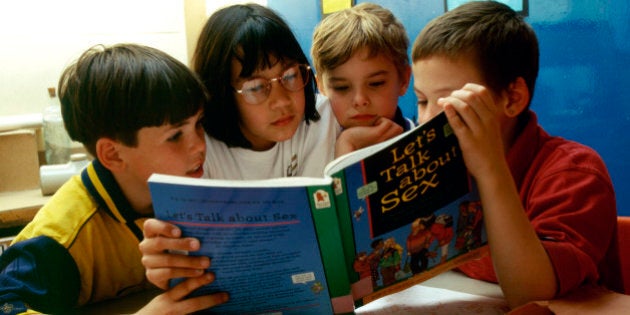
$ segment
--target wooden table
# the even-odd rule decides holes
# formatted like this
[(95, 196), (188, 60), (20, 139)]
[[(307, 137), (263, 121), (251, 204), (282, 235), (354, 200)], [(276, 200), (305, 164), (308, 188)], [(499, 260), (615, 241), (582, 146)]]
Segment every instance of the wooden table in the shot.
[(31, 189), (33, 190), (28, 190), (8, 192), (0, 192), (0, 229), (16, 227), (25, 225), (30, 222), (36, 213), (48, 200), (51, 196), (42, 196), (41, 189)]

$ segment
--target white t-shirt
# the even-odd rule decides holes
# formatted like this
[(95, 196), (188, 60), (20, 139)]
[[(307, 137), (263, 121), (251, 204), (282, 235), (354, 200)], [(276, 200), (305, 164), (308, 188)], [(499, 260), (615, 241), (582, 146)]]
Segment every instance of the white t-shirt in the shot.
[(264, 151), (259, 151), (238, 147), (229, 147), (223, 142), (206, 135), (206, 157), (204, 165), (204, 177), (216, 179), (262, 179), (295, 176), (322, 177), (325, 165), (334, 159), (335, 141), (341, 129), (334, 116), (328, 98), (318, 94), (316, 107), (321, 117), (319, 121), (308, 124), (302, 122), (291, 139), (276, 143), (271, 149)]

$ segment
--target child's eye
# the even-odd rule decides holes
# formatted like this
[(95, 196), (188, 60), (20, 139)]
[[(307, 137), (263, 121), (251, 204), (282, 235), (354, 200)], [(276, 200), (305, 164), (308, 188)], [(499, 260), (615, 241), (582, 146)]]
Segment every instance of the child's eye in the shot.
[(267, 88), (266, 87), (266, 86), (269, 82), (264, 79), (258, 78), (254, 78), (256, 79), (249, 80), (244, 83), (242, 87), (243, 94), (244, 93), (259, 93)]
[(373, 87), (377, 87), (381, 86), (385, 84), (385, 83), (384, 79), (383, 81), (379, 81), (371, 82), (370, 81), (369, 86)]
[(183, 132), (179, 131), (177, 132), (172, 136), (167, 139), (167, 141), (171, 142), (175, 142), (179, 140), (181, 137), (182, 133)]
[(428, 100), (422, 99), (418, 99), (417, 104), (419, 106), (427, 106), (428, 104)]
[(293, 71), (288, 71), (284, 73), (281, 79), (284, 83), (285, 82), (289, 83), (297, 79), (297, 73)]
[(331, 88), (335, 91), (341, 92), (346, 91), (350, 88), (346, 85), (337, 85), (339, 86), (334, 86)]

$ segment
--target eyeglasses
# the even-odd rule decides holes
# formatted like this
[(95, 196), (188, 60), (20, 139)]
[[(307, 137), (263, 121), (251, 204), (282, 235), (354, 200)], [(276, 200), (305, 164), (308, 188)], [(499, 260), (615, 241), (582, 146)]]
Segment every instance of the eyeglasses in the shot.
[(309, 78), (310, 66), (302, 64), (298, 64), (290, 67), (283, 72), (281, 76), (270, 79), (259, 77), (244, 82), (241, 89), (235, 90), (237, 93), (241, 94), (246, 102), (255, 105), (264, 102), (269, 97), (272, 82), (277, 81), (281, 84), (283, 88), (289, 91), (294, 92), (302, 90), (308, 82)]

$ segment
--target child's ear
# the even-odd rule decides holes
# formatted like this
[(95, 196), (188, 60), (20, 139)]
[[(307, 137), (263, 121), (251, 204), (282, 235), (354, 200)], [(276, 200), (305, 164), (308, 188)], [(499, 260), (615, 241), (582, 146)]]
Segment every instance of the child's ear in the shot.
[(522, 77), (518, 77), (514, 82), (510, 83), (507, 93), (508, 101), (504, 107), (505, 114), (509, 117), (515, 117), (519, 115), (522, 111), (526, 109), (528, 104), (530, 100), (530, 95), (529, 90), (525, 81)]
[(412, 66), (409, 65), (405, 66), (402, 72), (401, 74), (400, 72), (401, 78), (401, 84), (399, 94), (399, 96), (403, 96), (406, 93), (410, 83), (411, 77), (411, 67)]
[(98, 159), (104, 167), (113, 172), (117, 172), (124, 169), (124, 162), (120, 155), (119, 148), (120, 150), (120, 144), (119, 142), (109, 138), (100, 138), (96, 143), (96, 154)]

